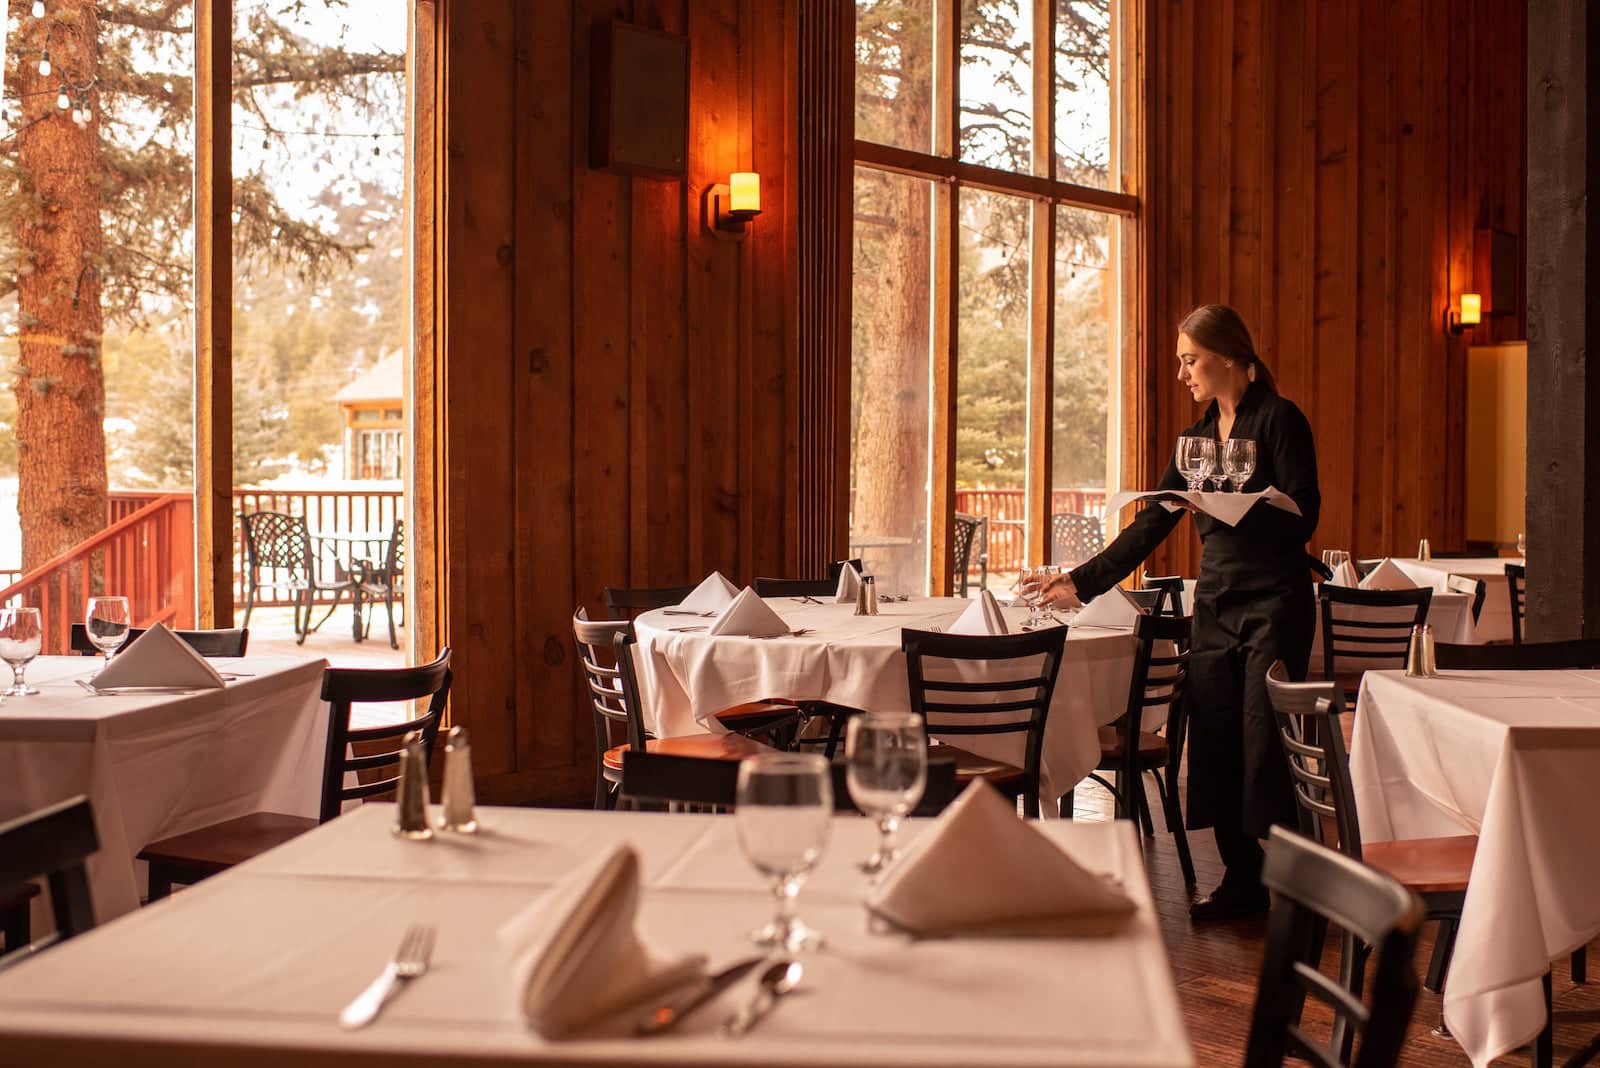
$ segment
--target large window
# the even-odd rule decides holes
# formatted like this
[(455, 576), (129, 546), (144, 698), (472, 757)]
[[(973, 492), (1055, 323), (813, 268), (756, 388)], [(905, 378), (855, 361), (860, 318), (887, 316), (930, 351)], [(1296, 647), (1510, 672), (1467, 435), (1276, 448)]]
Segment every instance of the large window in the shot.
[(890, 588), (941, 591), (959, 583), (963, 538), (951, 535), (976, 519), (983, 534), (965, 559), (969, 589), (984, 579), (1006, 585), (1023, 563), (1051, 559), (1051, 515), (1072, 512), (1103, 520), (1105, 497), (1118, 480), (1118, 385), (1121, 375), (1123, 295), (1133, 260), (1132, 224), (1140, 203), (1119, 135), (1127, 109), (1128, 0), (857, 0), (851, 547)]

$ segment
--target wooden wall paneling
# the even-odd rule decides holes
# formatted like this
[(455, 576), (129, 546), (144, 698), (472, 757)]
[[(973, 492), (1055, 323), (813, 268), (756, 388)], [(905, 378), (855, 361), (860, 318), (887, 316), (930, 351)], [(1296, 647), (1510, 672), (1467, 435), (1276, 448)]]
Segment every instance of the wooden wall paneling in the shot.
[(1223, 173), (1228, 189), (1226, 211), (1222, 213), (1225, 227), (1226, 273), (1224, 292), (1253, 328), (1258, 351), (1271, 340), (1271, 330), (1266, 328), (1263, 279), (1262, 232), (1267, 213), (1263, 211), (1264, 162), (1267, 152), (1265, 112), (1269, 102), (1262, 86), (1263, 67), (1268, 57), (1263, 31), (1266, 11), (1262, 0), (1235, 0), (1229, 106), (1228, 164)]
[(1393, 362), (1388, 321), (1393, 304), (1390, 239), (1394, 232), (1390, 149), (1394, 102), (1392, 88), (1396, 58), (1392, 50), (1394, 9), (1390, 0), (1362, 0), (1355, 6), (1357, 39), (1371, 43), (1361, 51), (1355, 113), (1358, 228), (1355, 375), (1353, 394), (1359, 475), (1352, 482), (1353, 545), (1391, 544), (1386, 471), (1393, 462), (1387, 403)]
[[(1426, 150), (1427, 234), (1430, 240), (1425, 268), (1430, 278), (1428, 305), (1439, 322), (1424, 328), (1422, 356), (1429, 403), (1415, 412), (1422, 431), (1419, 471), (1443, 472), (1446, 453), (1442, 404), (1450, 338), (1443, 331), (1442, 316), (1450, 298), (1449, 231), (1448, 197), (1445, 192), (1449, 170), (1448, 93), (1440, 93), (1438, 86), (1449, 86), (1452, 58), (1447, 48), (1436, 47), (1423, 52), (1428, 96), (1423, 120)], [(1416, 487), (1420, 507), (1415, 519), (1418, 530), (1435, 529), (1444, 521), (1442, 485), (1435, 482)], [(1454, 7), (1446, 0), (1423, 0), (1425, 35), (1434, 42), (1449, 41), (1447, 24)]]

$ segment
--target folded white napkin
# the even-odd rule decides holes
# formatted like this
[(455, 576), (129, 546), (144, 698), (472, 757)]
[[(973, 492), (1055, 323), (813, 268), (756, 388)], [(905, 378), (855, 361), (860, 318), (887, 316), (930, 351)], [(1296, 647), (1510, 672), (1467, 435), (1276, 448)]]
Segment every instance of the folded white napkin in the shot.
[(201, 655), (159, 621), (130, 644), (90, 681), (98, 688), (127, 688), (148, 687), (201, 689), (225, 687), (225, 680)]
[(760, 598), (751, 587), (745, 587), (711, 625), (708, 634), (715, 635), (766, 637), (787, 634), (790, 628), (765, 601)]
[(699, 584), (678, 606), (683, 609), (700, 612), (709, 611), (719, 611), (732, 602), (740, 590), (718, 571), (714, 571)]
[(1088, 602), (1072, 621), (1075, 626), (1129, 628), (1134, 627), (1143, 610), (1133, 598), (1123, 588), (1115, 586)]
[(547, 1038), (561, 1037), (655, 998), (703, 974), (706, 958), (699, 954), (669, 960), (652, 951), (635, 928), (639, 893), (639, 859), (632, 846), (620, 843), (570, 874), (502, 927), (498, 938), (516, 956), (515, 975), (520, 1007), (534, 1029)]
[(972, 635), (1004, 635), (1009, 632), (1002, 610), (993, 594), (984, 588), (948, 629), (948, 633)]
[(1360, 588), (1372, 590), (1405, 590), (1417, 588), (1415, 583), (1387, 556), (1360, 582)]
[(1352, 562), (1345, 560), (1334, 571), (1332, 578), (1328, 580), (1331, 585), (1354, 588), (1362, 585), (1359, 573)]
[(936, 825), (916, 840), (867, 899), (869, 909), (901, 927), (922, 934), (1022, 925), (1029, 921), (1056, 920), (1096, 914), (1124, 914), (1135, 906), (1116, 880), (1081, 867), (1051, 839), (1016, 815), (1014, 804), (983, 781), (976, 781), (942, 814)]
[(847, 562), (841, 567), (835, 598), (835, 603), (855, 604), (861, 583), (861, 575), (854, 565)]

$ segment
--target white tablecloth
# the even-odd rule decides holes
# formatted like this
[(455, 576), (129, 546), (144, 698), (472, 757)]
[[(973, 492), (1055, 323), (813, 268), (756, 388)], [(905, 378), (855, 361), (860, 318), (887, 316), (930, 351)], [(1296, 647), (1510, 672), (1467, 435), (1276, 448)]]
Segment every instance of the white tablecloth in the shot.
[(138, 907), (141, 895), (133, 857), (150, 842), (260, 809), (315, 817), (318, 813), (328, 710), (319, 693), (325, 660), (283, 657), (212, 660), (221, 672), (252, 672), (222, 689), (185, 695), (107, 696), (88, 694), (72, 680), (89, 677), (103, 665), (98, 657), (41, 657), (28, 666), (28, 681), (42, 690), (38, 696), (5, 699), (0, 706), (0, 822), (20, 816), (79, 793), (90, 797), (101, 847), (87, 864), (96, 916), (102, 922)]
[(1435, 679), (1418, 679), (1387, 671), (1365, 674), (1354, 723), (1351, 766), (1363, 839), (1370, 841), (1477, 833), (1480, 839), (1445, 992), (1444, 1015), (1449, 1027), (1478, 1067), (1535, 1036), (1546, 1021), (1540, 979), (1551, 962), (1600, 932), (1600, 671), (1447, 672)]
[[(703, 633), (674, 632), (671, 628), (700, 625), (707, 620), (650, 611), (636, 621), (639, 653), (636, 658), (646, 727), (662, 737), (719, 729), (714, 713), (737, 704), (776, 697), (800, 700), (820, 699), (851, 707), (881, 712), (909, 711), (909, 691), (900, 630), (950, 626), (971, 601), (957, 598), (931, 598), (881, 604), (878, 616), (855, 616), (850, 604), (802, 604), (789, 597), (767, 601), (792, 628), (812, 631), (804, 636), (769, 639), (710, 637)], [(1096, 766), (1099, 758), (1098, 728), (1125, 713), (1137, 639), (1127, 630), (1071, 626), (1046, 725), (1041, 761), (1041, 810), (1054, 815), (1054, 802)], [(950, 742), (989, 758), (1023, 764), (1024, 734), (951, 736)], [(1015, 632), (1027, 614), (1024, 608), (1006, 608), (1008, 624)]]
[[(1511, 640), (1511, 622), (1508, 586), (1503, 567), (1508, 563), (1524, 563), (1520, 558), (1491, 558), (1454, 558), (1423, 561), (1414, 559), (1397, 559), (1393, 561), (1413, 582), (1433, 588), (1436, 594), (1446, 592), (1448, 575), (1457, 575), (1485, 582), (1486, 589), (1485, 600), (1478, 621), (1467, 620), (1467, 637), (1460, 640), (1468, 643), (1507, 642)], [(1439, 627), (1435, 627), (1436, 640), (1447, 640), (1438, 634)]]
[[(799, 915), (827, 935), (827, 947), (806, 955), (803, 986), (747, 1037), (729, 1041), (717, 1031), (722, 1018), (751, 992), (749, 978), (687, 1018), (675, 1032), (650, 1040), (588, 1036), (551, 1044), (530, 1031), (520, 1018), (507, 950), (496, 942), (500, 927), (573, 866), (619, 840), (632, 841), (643, 860), (641, 928), (663, 952), (706, 952), (714, 966), (750, 955), (746, 933), (771, 915), (772, 894), (738, 851), (733, 817), (481, 808), (482, 835), (409, 842), (391, 836), (392, 805), (367, 805), (270, 853), (48, 952), (26, 966), (0, 973), (0, 1045), (16, 1063), (74, 1063), (89, 1050), (118, 1065), (243, 1064), (360, 1065), (517, 1063), (703, 1065), (1081, 1066), (1085, 1068), (1177, 1068), (1194, 1064), (1132, 823), (1052, 824), (1047, 829), (1086, 866), (1120, 875), (1137, 911), (1109, 937), (913, 939), (870, 930), (861, 903), (867, 884), (853, 865), (872, 850), (874, 829), (866, 819), (839, 817), (823, 860), (797, 899)], [(336, 1014), (379, 971), (408, 923), (436, 923), (437, 943), (429, 973), (401, 992), (375, 1025), (354, 1033), (338, 1028)], [(909, 821), (908, 840), (930, 823)]]

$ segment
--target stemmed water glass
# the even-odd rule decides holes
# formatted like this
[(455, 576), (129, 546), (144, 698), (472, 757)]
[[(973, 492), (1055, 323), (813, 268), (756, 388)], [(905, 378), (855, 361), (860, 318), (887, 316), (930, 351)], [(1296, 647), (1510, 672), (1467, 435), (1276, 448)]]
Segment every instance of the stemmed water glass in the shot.
[(1200, 492), (1206, 480), (1216, 468), (1216, 440), (1211, 438), (1194, 436), (1183, 436), (1178, 439), (1176, 466), (1187, 482), (1189, 492)]
[(90, 641), (105, 654), (107, 665), (128, 637), (130, 625), (130, 612), (128, 599), (123, 596), (102, 596), (89, 598), (86, 614), (86, 632)]
[(1242, 492), (1245, 484), (1253, 474), (1256, 466), (1256, 441), (1249, 439), (1230, 438), (1222, 445), (1222, 465), (1227, 479), (1233, 492)]
[(1519, 557), (1526, 557), (1526, 541), (1524, 532), (1519, 532), (1517, 536), (1517, 553)]
[(40, 691), (25, 684), (24, 677), (25, 666), (41, 652), (42, 628), (39, 608), (34, 607), (0, 608), (0, 657), (12, 668), (13, 680), (11, 687), (4, 691), (4, 696), (18, 696), (37, 695)]
[(832, 781), (828, 762), (819, 754), (772, 753), (745, 758), (740, 764), (737, 783), (735, 821), (742, 850), (754, 867), (771, 880), (777, 904), (773, 920), (750, 935), (757, 944), (795, 950), (819, 947), (823, 938), (795, 915), (794, 898), (822, 854), (828, 840), (833, 812)]
[(925, 789), (927, 773), (927, 741), (921, 716), (913, 713), (882, 714), (869, 713), (851, 716), (846, 733), (847, 789), (857, 808), (876, 821), (880, 836), (876, 852), (859, 866), (863, 872), (875, 875), (888, 866), (898, 854), (893, 838), (901, 820), (918, 804)]
[(1029, 611), (1023, 626), (1028, 627), (1038, 618), (1040, 605), (1042, 601), (1042, 589), (1045, 578), (1044, 568), (1037, 566), (1022, 566), (1019, 570), (1016, 592)]

